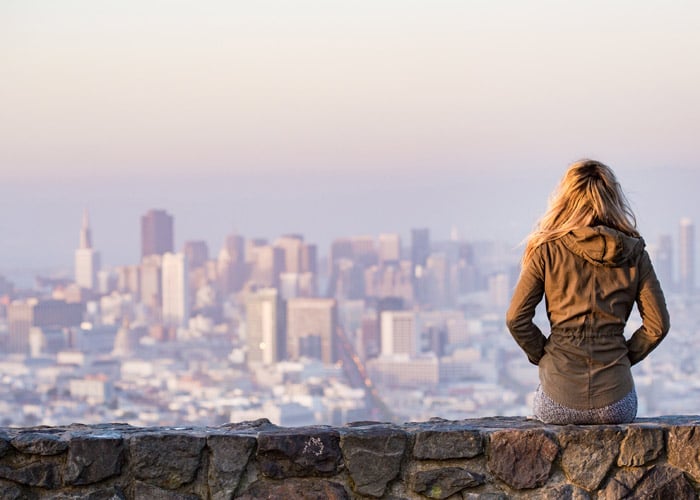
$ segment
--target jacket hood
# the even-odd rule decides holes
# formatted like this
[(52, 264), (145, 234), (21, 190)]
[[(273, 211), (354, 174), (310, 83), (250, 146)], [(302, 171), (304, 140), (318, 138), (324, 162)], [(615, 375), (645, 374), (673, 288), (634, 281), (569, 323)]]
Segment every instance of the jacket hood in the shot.
[(617, 230), (604, 226), (575, 228), (561, 239), (564, 244), (572, 253), (580, 256), (589, 262), (600, 265), (611, 266), (618, 266), (634, 260), (643, 252), (645, 245), (643, 238), (629, 236)]

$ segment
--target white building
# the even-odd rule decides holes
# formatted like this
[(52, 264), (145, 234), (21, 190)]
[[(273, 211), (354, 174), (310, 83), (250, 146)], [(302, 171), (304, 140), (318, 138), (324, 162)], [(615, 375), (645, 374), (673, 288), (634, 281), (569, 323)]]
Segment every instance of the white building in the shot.
[(100, 269), (100, 254), (92, 248), (91, 235), (87, 209), (83, 214), (82, 225), (81, 227), (79, 248), (75, 252), (75, 283), (82, 288), (93, 290), (97, 288), (97, 275)]
[(380, 318), (381, 356), (390, 356), (398, 354), (404, 354), (414, 358), (419, 351), (420, 347), (419, 336), (419, 330), (417, 327), (416, 314), (412, 311), (382, 311)]
[(186, 325), (189, 319), (188, 274), (186, 260), (183, 253), (172, 254), (168, 252), (163, 255), (162, 262), (162, 316), (164, 325), (181, 327)]

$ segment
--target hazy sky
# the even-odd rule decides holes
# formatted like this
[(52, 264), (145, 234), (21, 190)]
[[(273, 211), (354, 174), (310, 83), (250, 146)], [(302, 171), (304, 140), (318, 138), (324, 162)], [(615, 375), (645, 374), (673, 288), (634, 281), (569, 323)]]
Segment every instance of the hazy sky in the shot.
[[(676, 231), (677, 217), (697, 213), (694, 201), (673, 195), (697, 174), (697, 137), (700, 126), (700, 3), (696, 1), (589, 1), (585, 2), (492, 0), (255, 1), (113, 0), (0, 0), (0, 230), (6, 239), (0, 247), (0, 270), (18, 266), (71, 265), (83, 206), (91, 208), (95, 246), (101, 246), (109, 264), (138, 259), (138, 216), (151, 207), (167, 208), (176, 217), (176, 240), (206, 238), (216, 253), (226, 231), (238, 230), (249, 236), (277, 236), (276, 232), (301, 230), (321, 240), (353, 232), (406, 231), (416, 225), (436, 226), (436, 235), (447, 236), (451, 225), (479, 237), (514, 235), (514, 243), (527, 233), (567, 163), (588, 155), (608, 162), (641, 197), (637, 206), (655, 232), (670, 222), (669, 233)], [(648, 178), (676, 172), (658, 184)]]

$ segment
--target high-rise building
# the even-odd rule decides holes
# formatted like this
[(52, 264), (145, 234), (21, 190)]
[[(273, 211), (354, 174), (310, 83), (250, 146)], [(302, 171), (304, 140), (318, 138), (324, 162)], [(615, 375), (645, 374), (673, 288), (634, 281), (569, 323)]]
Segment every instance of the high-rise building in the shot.
[(379, 258), (382, 263), (389, 261), (399, 261), (401, 257), (401, 244), (400, 235), (396, 233), (391, 233), (387, 234), (380, 234), (378, 238), (379, 254)]
[(654, 252), (653, 259), (654, 268), (663, 288), (669, 291), (674, 288), (673, 271), (673, 245), (671, 235), (664, 234), (660, 236), (659, 240)]
[(207, 243), (205, 241), (198, 240), (194, 241), (187, 241), (184, 243), (183, 250), (187, 263), (189, 269), (195, 269), (203, 266), (209, 260), (209, 251)]
[(160, 310), (162, 303), (162, 275), (161, 271), (162, 259), (162, 255), (149, 255), (143, 258), (140, 267), (138, 275), (140, 282), (140, 292), (141, 302), (154, 310)]
[(679, 287), (681, 292), (686, 293), (690, 293), (694, 291), (695, 285), (695, 253), (694, 230), (694, 225), (691, 219), (687, 218), (683, 218), (680, 222), (680, 228), (679, 249), (680, 253), (679, 260)]
[(335, 299), (317, 298), (292, 298), (287, 303), (287, 354), (290, 359), (295, 360), (304, 357), (319, 359), (325, 364), (331, 364), (336, 362), (338, 358), (336, 347), (337, 310)]
[(411, 259), (414, 269), (419, 266), (424, 269), (427, 259), (431, 252), (430, 239), (430, 233), (428, 228), (411, 229)]
[(302, 248), (304, 244), (303, 237), (300, 235), (293, 234), (282, 236), (275, 241), (274, 246), (281, 249), (284, 254), (284, 272), (291, 273), (301, 273), (301, 260)]
[(83, 304), (77, 303), (69, 303), (65, 301), (52, 299), (42, 300), (33, 298), (22, 301), (14, 301), (7, 306), (8, 339), (7, 352), (29, 354), (29, 335), (32, 327), (61, 329), (79, 326), (83, 318)]
[(183, 253), (174, 254), (169, 252), (163, 255), (162, 260), (162, 319), (164, 325), (169, 326), (177, 327), (186, 325), (189, 318), (189, 310), (188, 275), (187, 264)]
[(381, 311), (380, 316), (381, 356), (404, 355), (414, 357), (418, 354), (420, 347), (416, 315), (414, 311)]
[(142, 258), (151, 255), (161, 255), (165, 253), (174, 251), (174, 242), (173, 217), (163, 210), (152, 209), (141, 217), (141, 236)]
[(94, 290), (97, 286), (97, 275), (100, 269), (100, 254), (92, 248), (91, 232), (89, 224), (89, 219), (87, 209), (83, 213), (79, 246), (75, 253), (75, 283), (80, 287), (90, 290)]
[(248, 364), (258, 364), (271, 365), (285, 358), (285, 310), (277, 290), (273, 288), (264, 288), (251, 293), (246, 297), (246, 330), (247, 360)]

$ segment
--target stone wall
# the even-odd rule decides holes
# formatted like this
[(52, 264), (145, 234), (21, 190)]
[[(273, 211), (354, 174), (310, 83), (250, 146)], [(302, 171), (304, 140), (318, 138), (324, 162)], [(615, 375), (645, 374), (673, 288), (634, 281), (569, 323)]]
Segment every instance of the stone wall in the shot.
[(549, 426), (522, 418), (499, 417), (459, 421), (434, 420), (400, 425), (360, 422), (341, 427), (281, 428), (263, 420), (210, 428), (138, 428), (120, 424), (0, 429), (0, 499), (182, 499), (349, 499), (372, 498), (413, 499), (469, 499), (540, 498), (546, 499), (697, 498), (700, 482), (700, 416), (641, 419), (632, 424), (615, 426)]

